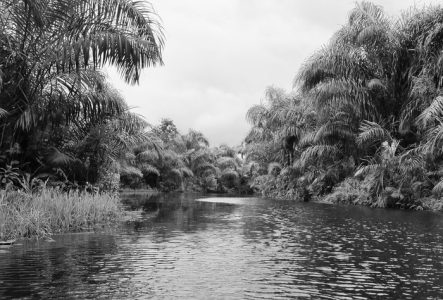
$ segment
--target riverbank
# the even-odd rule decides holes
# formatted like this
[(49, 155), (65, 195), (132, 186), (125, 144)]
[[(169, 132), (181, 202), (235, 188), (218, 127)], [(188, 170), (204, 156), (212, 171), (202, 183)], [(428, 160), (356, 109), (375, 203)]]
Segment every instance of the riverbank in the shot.
[(45, 188), (38, 192), (32, 193), (28, 193), (21, 191), (0, 191), (0, 240), (8, 240), (22, 238), (42, 238), (57, 233), (73, 232), (86, 230), (100, 226), (106, 226), (114, 224), (120, 220), (123, 214), (123, 209), (118, 195), (104, 194), (94, 194), (76, 191), (64, 192), (57, 189), (53, 189)]
[(318, 202), (337, 204), (342, 204), (359, 205), (380, 208), (392, 208), (401, 209), (420, 210), (443, 211), (443, 199), (429, 192), (425, 193), (418, 191), (414, 193), (412, 189), (408, 190), (404, 188), (385, 187), (379, 195), (375, 195), (371, 192), (370, 185), (365, 184), (365, 180), (361, 181), (352, 178), (348, 178), (338, 185), (328, 194), (318, 197)]
[(350, 176), (332, 188), (317, 189), (312, 185), (300, 184), (296, 179), (288, 177), (284, 173), (277, 176), (266, 176), (264, 180), (255, 186), (262, 197), (281, 200), (294, 200), (308, 202), (315, 202), (333, 204), (341, 204), (366, 206), (374, 208), (381, 208), (419, 210), (443, 211), (443, 197), (437, 195), (428, 188), (424, 188), (420, 189), (418, 184), (410, 186), (386, 186), (378, 193), (374, 191), (373, 184), (374, 179), (369, 176), (361, 180)]

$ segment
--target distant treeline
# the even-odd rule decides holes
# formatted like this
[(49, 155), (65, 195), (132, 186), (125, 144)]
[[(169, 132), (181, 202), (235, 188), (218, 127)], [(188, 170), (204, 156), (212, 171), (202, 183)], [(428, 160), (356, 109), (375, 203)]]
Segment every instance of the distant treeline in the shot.
[(226, 145), (211, 148), (207, 139), (202, 133), (191, 129), (187, 134), (180, 134), (172, 120), (168, 119), (163, 119), (160, 125), (152, 128), (148, 133), (149, 141), (134, 147), (119, 161), (122, 187), (141, 188), (154, 188), (164, 191), (190, 191), (224, 193), (228, 192), (239, 193), (249, 193), (248, 183), (251, 178), (250, 168), (251, 164), (244, 166), (240, 147), (232, 148)]

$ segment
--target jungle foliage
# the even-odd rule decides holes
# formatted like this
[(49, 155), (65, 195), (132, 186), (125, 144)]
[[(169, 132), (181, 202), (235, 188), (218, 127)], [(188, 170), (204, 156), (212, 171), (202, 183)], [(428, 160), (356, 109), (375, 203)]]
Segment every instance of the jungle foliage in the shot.
[(159, 125), (152, 128), (148, 133), (150, 138), (148, 142), (144, 142), (139, 144), (126, 153), (121, 163), (121, 175), (123, 187), (138, 188), (155, 188), (165, 191), (192, 191), (221, 193), (230, 192), (248, 193), (247, 183), (250, 177), (243, 167), (243, 161), (237, 150), (225, 145), (217, 147), (210, 147), (209, 142), (202, 133), (191, 129), (185, 134), (180, 134), (172, 120), (164, 118)]
[(106, 190), (118, 188), (119, 158), (136, 144), (150, 140), (145, 132), (146, 122), (138, 116), (130, 112), (123, 98), (107, 83), (106, 76), (99, 70), (107, 64), (117, 68), (126, 82), (133, 84), (138, 82), (140, 73), (143, 68), (162, 64), (163, 33), (153, 8), (143, 1), (110, 0), (1, 0), (0, 7), (0, 188), (10, 185), (20, 187), (21, 182), (42, 180), (65, 189), (92, 184)]
[(359, 2), (349, 14), (346, 24), (333, 35), (327, 44), (307, 59), (296, 75), (294, 82), (294, 90), (290, 93), (274, 87), (268, 89), (262, 104), (251, 107), (246, 116), (253, 127), (245, 140), (247, 145), (246, 162), (257, 165), (254, 178), (254, 188), (267, 196), (306, 200), (326, 197), (327, 201), (361, 204), (377, 207), (392, 207), (418, 209), (442, 207), (443, 175), (443, 7), (433, 6), (420, 9), (414, 8), (405, 12), (397, 19), (389, 18), (380, 6), (367, 2)]

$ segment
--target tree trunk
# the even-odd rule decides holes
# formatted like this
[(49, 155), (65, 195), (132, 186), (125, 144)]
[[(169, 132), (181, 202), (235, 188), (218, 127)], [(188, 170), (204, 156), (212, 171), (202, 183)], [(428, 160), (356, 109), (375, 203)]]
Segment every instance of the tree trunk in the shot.
[(119, 190), (120, 178), (119, 167), (117, 163), (108, 159), (102, 164), (98, 168), (98, 177), (97, 184), (100, 189), (100, 191), (113, 193), (117, 193)]

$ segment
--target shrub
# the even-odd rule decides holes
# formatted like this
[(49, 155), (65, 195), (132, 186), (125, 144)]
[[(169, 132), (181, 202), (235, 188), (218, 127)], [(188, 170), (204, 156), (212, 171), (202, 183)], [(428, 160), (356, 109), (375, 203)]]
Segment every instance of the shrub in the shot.
[(347, 178), (337, 186), (333, 189), (332, 193), (323, 198), (323, 202), (334, 203), (350, 204), (367, 205), (371, 205), (372, 203), (370, 191), (370, 185), (368, 181), (370, 179), (361, 181), (355, 178)]

